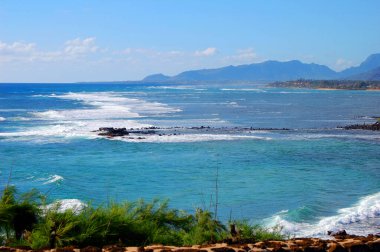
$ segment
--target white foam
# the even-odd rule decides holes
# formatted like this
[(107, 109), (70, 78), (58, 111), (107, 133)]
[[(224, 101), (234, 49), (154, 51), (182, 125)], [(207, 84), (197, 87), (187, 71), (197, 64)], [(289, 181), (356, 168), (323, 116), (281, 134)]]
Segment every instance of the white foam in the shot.
[(328, 231), (346, 230), (349, 234), (366, 235), (379, 232), (380, 214), (380, 192), (361, 198), (356, 204), (351, 207), (338, 210), (336, 215), (327, 217), (323, 217), (314, 223), (299, 223), (287, 221), (285, 218), (286, 212), (283, 211), (268, 219), (266, 224), (269, 226), (279, 225), (283, 227), (283, 232), (300, 237), (326, 237)]
[(236, 108), (242, 107), (244, 107), (240, 105), (236, 102), (235, 102), (231, 101), (233, 102), (228, 102), (226, 103), (228, 106)]
[[(78, 137), (95, 138), (99, 137), (96, 132), (92, 132), (97, 130), (101, 127), (114, 127), (119, 128), (124, 127), (129, 128), (133, 128), (150, 127), (151, 125), (147, 124), (143, 124), (130, 120), (110, 120), (102, 121), (104, 120), (97, 121), (99, 120), (89, 121), (65, 121), (58, 124), (47, 125), (24, 129), (25, 130), (14, 132), (0, 132), (0, 136), (5, 137), (21, 138), (24, 140), (28, 140), (28, 138), (43, 137), (67, 138)], [(51, 140), (55, 142), (52, 138)]]
[(45, 209), (49, 210), (50, 209), (56, 210), (56, 211), (61, 213), (66, 211), (67, 210), (71, 210), (75, 213), (78, 213), (84, 209), (87, 205), (81, 201), (77, 199), (65, 199), (61, 200), (58, 200), (55, 202), (51, 204), (47, 205)]
[(0, 117), (0, 121), (5, 121), (6, 119), (4, 117)]
[[(114, 127), (139, 128), (152, 126), (150, 124), (144, 123), (140, 123), (132, 119), (139, 118), (145, 116), (155, 116), (163, 114), (179, 112), (180, 109), (171, 107), (165, 104), (156, 102), (149, 102), (144, 100), (132, 98), (127, 98), (124, 93), (105, 92), (83, 93), (69, 93), (57, 95), (53, 94), (44, 97), (49, 97), (57, 99), (75, 100), (87, 106), (82, 109), (54, 110), (28, 112), (36, 119), (42, 121), (39, 126), (31, 128), (21, 128), (17, 131), (0, 133), (0, 136), (7, 137), (14, 137), (10, 140), (31, 140), (37, 136), (40, 142), (42, 137), (89, 137), (91, 138), (98, 137), (96, 133), (92, 132), (102, 127)], [(53, 143), (56, 140), (52, 139)]]
[(50, 184), (62, 181), (63, 180), (65, 179), (61, 176), (56, 174), (53, 175), (51, 175), (46, 178), (39, 178), (35, 180), (38, 181), (45, 181), (43, 182), (44, 186), (46, 184)]
[(98, 92), (96, 93), (69, 93), (61, 95), (56, 95), (51, 97), (73, 100), (77, 100), (89, 105), (96, 107), (97, 110), (102, 109), (109, 110), (111, 111), (116, 110), (120, 112), (127, 112), (132, 113), (132, 116), (139, 116), (138, 113), (143, 112), (153, 114), (172, 113), (181, 111), (180, 109), (171, 107), (165, 104), (156, 102), (149, 102), (144, 100), (133, 98), (129, 98), (122, 96), (122, 93), (108, 92)]
[(217, 134), (182, 134), (178, 135), (147, 135), (137, 136), (121, 137), (113, 138), (113, 140), (119, 140), (127, 142), (144, 142), (165, 143), (191, 142), (219, 141), (243, 140), (269, 140), (272, 138), (247, 135), (239, 135)]
[(65, 179), (61, 176), (57, 175), (53, 175), (49, 177), (46, 182), (42, 183), (45, 184), (49, 184), (62, 181), (63, 180)]
[(121, 93), (105, 92), (99, 92), (95, 93), (70, 93), (59, 95), (51, 95), (48, 97), (70, 100), (75, 100), (91, 107), (83, 109), (57, 110), (51, 110), (39, 112), (31, 112), (36, 118), (47, 120), (90, 120), (113, 119), (128, 119), (141, 117), (140, 113), (147, 115), (157, 115), (167, 113), (179, 112), (181, 109), (169, 107), (168, 105), (156, 102), (148, 102), (143, 100), (132, 98), (125, 98)]

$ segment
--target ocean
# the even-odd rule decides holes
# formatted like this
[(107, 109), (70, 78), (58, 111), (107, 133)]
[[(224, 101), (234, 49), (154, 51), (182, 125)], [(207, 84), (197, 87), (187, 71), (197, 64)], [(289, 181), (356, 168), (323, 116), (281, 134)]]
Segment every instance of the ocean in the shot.
[[(358, 123), (373, 123), (380, 114), (380, 92), (370, 91), (287, 89), (268, 88), (262, 85), (176, 85), (99, 83), (95, 84), (0, 84), (0, 187), (13, 183), (21, 193), (34, 188), (47, 195), (50, 201), (60, 200), (64, 208), (89, 203), (96, 205), (106, 204), (110, 201), (168, 199), (171, 207), (193, 212), (197, 207), (215, 211), (217, 202), (217, 218), (225, 222), (231, 219), (244, 219), (270, 227), (280, 226), (283, 232), (295, 236), (324, 237), (327, 231), (345, 229), (348, 233), (365, 234), (380, 232), (380, 133), (357, 130), (345, 130), (338, 127)], [(160, 133), (109, 138), (94, 132), (101, 127), (125, 127), (129, 130), (150, 127)]]

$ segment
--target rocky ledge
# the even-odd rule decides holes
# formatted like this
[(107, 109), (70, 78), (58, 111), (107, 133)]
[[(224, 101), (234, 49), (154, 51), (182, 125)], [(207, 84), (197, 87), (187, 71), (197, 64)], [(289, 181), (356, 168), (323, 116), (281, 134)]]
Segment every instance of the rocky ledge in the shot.
[[(126, 247), (115, 245), (104, 246), (103, 248), (93, 247), (91, 246), (83, 248), (68, 247), (55, 249), (43, 250), (38, 251), (63, 252), (120, 252), (124, 251), (129, 252), (326, 252), (380, 252), (380, 235), (370, 235), (366, 237), (349, 235), (341, 235), (337, 234), (332, 240), (326, 240), (315, 238), (296, 238), (283, 241), (265, 241), (254, 243), (235, 244), (233, 243), (222, 243), (206, 245), (197, 245), (186, 247), (181, 247), (157, 245), (153, 245), (142, 247)], [(25, 247), (16, 248), (4, 247), (0, 247), (0, 251), (9, 251), (16, 252), (33, 251), (29, 248)]]
[(380, 122), (377, 122), (373, 124), (358, 124), (350, 125), (342, 127), (339, 127), (348, 130), (354, 130), (356, 129), (365, 130), (380, 131)]
[(144, 139), (144, 136), (149, 135), (154, 135), (163, 136), (168, 135), (168, 136), (194, 132), (222, 133), (247, 133), (253, 131), (286, 131), (290, 129), (286, 128), (258, 128), (248, 127), (250, 128), (243, 127), (239, 127), (227, 128), (229, 127), (216, 128), (208, 126), (201, 126), (197, 127), (168, 127), (164, 128), (156, 127), (147, 127), (135, 129), (133, 128), (128, 129), (124, 128), (102, 127), (94, 131), (100, 136), (105, 136), (110, 138), (117, 137), (127, 137), (131, 139)]

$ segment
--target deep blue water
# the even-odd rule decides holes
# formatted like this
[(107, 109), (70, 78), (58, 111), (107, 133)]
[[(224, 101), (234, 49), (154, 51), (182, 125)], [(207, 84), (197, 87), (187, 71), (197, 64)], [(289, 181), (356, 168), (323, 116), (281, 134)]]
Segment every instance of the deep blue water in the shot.
[[(63, 204), (68, 206), (77, 202), (71, 199), (102, 204), (112, 199), (117, 201), (156, 198), (169, 199), (171, 206), (192, 212), (198, 207), (214, 210), (216, 178), (218, 182), (218, 218), (225, 221), (231, 218), (244, 218), (270, 226), (278, 224), (284, 227), (284, 231), (297, 235), (322, 236), (327, 230), (344, 228), (350, 232), (361, 234), (380, 232), (380, 134), (376, 132), (343, 130), (336, 127), (356, 123), (373, 123), (373, 117), (380, 116), (380, 92), (358, 91), (330, 91), (299, 89), (276, 89), (259, 86), (241, 86), (227, 87), (190, 85), (186, 86), (147, 85), (101, 84), (0, 84), (0, 181), (2, 188), (7, 182), (11, 171), (11, 181), (21, 192), (34, 187), (49, 195), (50, 200), (63, 200)], [(138, 128), (145, 126), (154, 126), (168, 128), (165, 135), (109, 139), (99, 136), (93, 131), (101, 127), (115, 127)], [(241, 130), (249, 127), (258, 128), (287, 128), (291, 130)], [(212, 129), (194, 130), (189, 128), (209, 125)]]

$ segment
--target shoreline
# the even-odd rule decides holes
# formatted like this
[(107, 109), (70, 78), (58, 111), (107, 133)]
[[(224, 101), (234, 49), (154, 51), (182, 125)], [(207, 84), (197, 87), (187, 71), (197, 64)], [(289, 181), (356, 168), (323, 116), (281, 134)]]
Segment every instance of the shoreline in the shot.
[(328, 90), (332, 91), (341, 90), (346, 90), (348, 89), (344, 89), (330, 88), (316, 88), (316, 90)]

